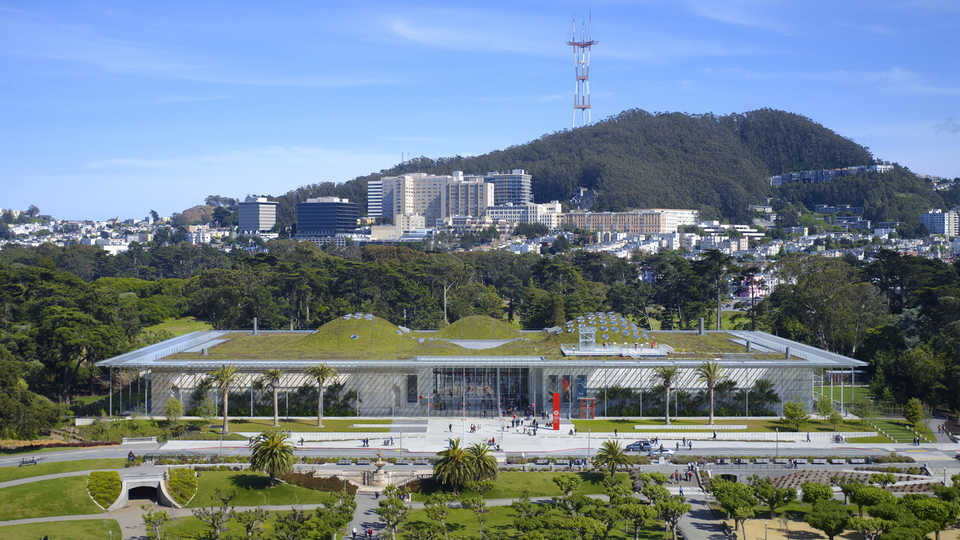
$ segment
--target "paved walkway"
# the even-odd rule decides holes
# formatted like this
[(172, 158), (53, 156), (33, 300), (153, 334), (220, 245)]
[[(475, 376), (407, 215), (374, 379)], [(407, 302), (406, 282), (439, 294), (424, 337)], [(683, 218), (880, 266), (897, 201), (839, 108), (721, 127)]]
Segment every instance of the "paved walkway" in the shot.
[(932, 433), (934, 434), (936, 443), (953, 443), (949, 436), (945, 433), (938, 431), (938, 427), (946, 421), (941, 419), (930, 418), (926, 420), (926, 423)]
[(380, 521), (378, 516), (375, 511), (379, 504), (373, 493), (361, 491), (356, 494), (356, 502), (357, 504), (353, 519), (346, 527), (347, 534), (343, 538), (351, 538), (354, 528), (357, 532), (357, 537), (362, 538), (367, 528), (372, 528), (377, 537), (386, 526)]
[(726, 538), (723, 532), (722, 525), (707, 504), (707, 496), (699, 489), (691, 489), (688, 493), (685, 489), (686, 500), (691, 506), (691, 510), (680, 520), (679, 529), (688, 540), (722, 540)]

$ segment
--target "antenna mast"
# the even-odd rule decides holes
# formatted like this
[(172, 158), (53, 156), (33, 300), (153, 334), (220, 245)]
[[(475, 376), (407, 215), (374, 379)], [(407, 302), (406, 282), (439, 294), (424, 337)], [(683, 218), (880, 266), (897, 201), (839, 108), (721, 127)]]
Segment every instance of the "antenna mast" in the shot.
[(589, 78), (591, 47), (599, 42), (592, 40), (591, 30), (592, 16), (586, 22), (581, 21), (578, 37), (577, 22), (574, 17), (572, 27), (571, 40), (566, 43), (573, 49), (575, 72), (576, 79), (574, 96), (572, 128), (577, 128), (577, 119), (579, 111), (581, 127), (591, 123), (591, 103)]

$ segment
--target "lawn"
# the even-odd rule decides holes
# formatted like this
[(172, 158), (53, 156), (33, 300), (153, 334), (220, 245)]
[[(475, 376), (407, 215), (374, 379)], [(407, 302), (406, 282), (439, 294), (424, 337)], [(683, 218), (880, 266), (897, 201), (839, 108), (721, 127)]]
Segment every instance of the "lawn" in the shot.
[[(508, 506), (490, 507), (486, 515), (485, 525), (488, 533), (495, 533), (493, 537), (516, 537), (517, 531), (512, 527), (515, 514), (512, 508)], [(448, 531), (458, 538), (470, 538), (479, 536), (479, 525), (476, 515), (473, 511), (461, 509), (450, 509), (448, 516)], [(413, 510), (408, 514), (407, 527), (411, 528), (431, 526), (424, 510)], [(654, 526), (649, 528), (641, 529), (639, 537), (644, 540), (661, 540), (668, 537), (661, 527)], [(632, 526), (625, 531), (622, 525), (612, 531), (611, 535), (606, 538), (614, 539), (633, 539), (633, 533)], [(402, 534), (398, 538), (412, 538), (414, 537)]]
[(4, 467), (0, 468), (0, 482), (4, 482), (23, 478), (68, 472), (104, 469), (123, 469), (126, 460), (121, 458), (114, 459), (94, 459), (45, 463), (41, 461), (38, 465)]
[[(659, 419), (588, 420), (575, 420), (573, 422), (578, 432), (592, 432), (601, 433), (612, 432), (616, 428), (621, 435), (627, 438), (644, 438), (644, 433), (653, 431), (633, 429), (635, 425), (654, 426), (661, 426), (657, 431), (665, 432), (690, 433), (699, 433), (710, 432), (709, 429), (691, 431), (685, 430), (671, 429), (671, 426), (686, 425), (709, 426), (707, 419), (670, 420), (672, 425), (668, 426)], [(745, 425), (747, 429), (739, 430), (723, 430), (723, 433), (754, 432), (775, 432), (778, 428), (782, 432), (793, 432), (792, 428), (785, 427), (780, 421), (775, 419), (765, 420), (745, 419), (732, 419), (716, 420), (715, 425)], [(810, 421), (801, 426), (800, 432), (830, 432), (835, 431), (832, 425), (825, 422), (815, 421)], [(874, 431), (870, 426), (858, 421), (846, 421), (838, 426), (839, 431)]]
[[(316, 419), (310, 420), (297, 419), (299, 420), (280, 420), (280, 429), (285, 431), (302, 432), (388, 432), (392, 419), (323, 419), (323, 427), (316, 427)], [(258, 432), (274, 428), (272, 419), (254, 419), (250, 420), (230, 420), (230, 432)], [(350, 427), (354, 424), (383, 424), (385, 427), (367, 428), (358, 428)]]
[(423, 333), (423, 337), (432, 336), (453, 339), (508, 339), (523, 336), (521, 332), (505, 321), (482, 315), (474, 315), (458, 319), (452, 324), (434, 333)]
[(111, 519), (92, 519), (90, 520), (63, 521), (7, 526), (0, 527), (0, 540), (18, 540), (36, 538), (47, 538), (51, 540), (102, 540), (110, 537), (118, 540), (123, 537), (118, 523)]
[[(844, 406), (861, 404), (869, 401), (870, 395), (869, 387), (865, 386), (853, 386), (845, 385), (842, 389), (842, 394)], [(831, 387), (827, 385), (821, 388), (819, 386), (816, 390), (820, 395), (827, 396), (832, 396), (832, 400), (838, 404), (841, 402), (841, 387), (837, 384), (833, 386), (831, 395)]]
[(307, 488), (285, 484), (281, 484), (268, 488), (269, 478), (263, 474), (244, 471), (205, 471), (200, 473), (198, 491), (188, 507), (197, 507), (210, 505), (217, 489), (224, 493), (234, 491), (237, 495), (231, 503), (235, 506), (277, 505), (296, 504), (322, 503), (323, 492)]
[[(188, 540), (198, 540), (210, 538), (208, 535), (209, 527), (194, 516), (180, 518), (172, 519), (164, 529), (165, 534), (165, 538), (174, 538)], [(224, 536), (227, 538), (242, 538), (244, 534), (243, 527), (234, 520), (227, 521), (227, 532)], [(273, 520), (269, 519), (263, 524), (264, 528), (265, 536), (269, 538), (273, 530)], [(271, 517), (276, 516), (279, 512), (269, 512)]]
[[(901, 421), (886, 419), (877, 419), (874, 422), (878, 427), (889, 435), (899, 443), (912, 443), (916, 435), (909, 425), (905, 421)], [(926, 442), (932, 442), (932, 440), (924, 441)], [(928, 440), (930, 436), (928, 433)]]
[(207, 322), (197, 320), (193, 317), (185, 317), (176, 319), (168, 319), (160, 323), (143, 328), (142, 330), (155, 332), (162, 331), (168, 332), (174, 337), (196, 331), (209, 330), (213, 327)]
[[(603, 493), (602, 474), (594, 472), (573, 473), (551, 472), (541, 472), (505, 471), (500, 473), (494, 483), (494, 487), (483, 495), (485, 499), (518, 498), (526, 492), (530, 497), (551, 496), (562, 495), (553, 481), (554, 477), (572, 474), (578, 474), (583, 480), (576, 493), (586, 495)], [(414, 500), (424, 501), (426, 495), (437, 491), (438, 486), (430, 481), (425, 481), (422, 486), (422, 492), (414, 494)], [(629, 482), (629, 476), (625, 473), (618, 473), (618, 480), (626, 486)], [(472, 493), (467, 489), (463, 493)]]
[(694, 332), (675, 333), (671, 332), (646, 332), (653, 342), (667, 344), (677, 352), (746, 352), (745, 347), (732, 341), (733, 336), (725, 332), (708, 332), (701, 336)]
[(87, 477), (80, 476), (51, 480), (46, 480), (0, 489), (0, 521), (49, 516), (85, 514), (96, 514), (102, 512), (87, 494)]
[[(145, 437), (156, 436), (161, 442), (171, 438), (177, 438), (189, 440), (219, 440), (219, 423), (214, 419), (209, 421), (199, 420), (183, 421), (176, 425), (171, 424), (165, 420), (125, 420), (114, 422), (96, 422), (88, 426), (79, 427), (80, 434), (87, 440), (99, 441), (120, 442), (125, 437)], [(223, 438), (229, 440), (246, 440), (243, 436), (229, 434)], [(183, 433), (175, 437), (176, 430), (183, 430)]]

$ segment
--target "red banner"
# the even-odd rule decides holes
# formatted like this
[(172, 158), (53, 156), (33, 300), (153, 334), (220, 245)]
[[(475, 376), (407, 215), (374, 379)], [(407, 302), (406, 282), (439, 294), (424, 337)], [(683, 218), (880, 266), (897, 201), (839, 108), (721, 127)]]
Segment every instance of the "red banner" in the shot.
[(553, 393), (553, 430), (560, 430), (560, 409), (559, 411), (560, 403), (560, 398), (559, 393)]

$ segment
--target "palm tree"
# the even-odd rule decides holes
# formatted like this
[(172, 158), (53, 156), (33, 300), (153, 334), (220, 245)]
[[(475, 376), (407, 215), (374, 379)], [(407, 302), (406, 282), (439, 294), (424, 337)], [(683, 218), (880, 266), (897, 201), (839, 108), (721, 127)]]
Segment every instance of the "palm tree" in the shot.
[(452, 439), (448, 448), (438, 453), (440, 458), (434, 466), (434, 476), (440, 484), (458, 491), (467, 482), (474, 478), (473, 461), (470, 455), (461, 445), (461, 439)]
[(670, 423), (670, 396), (672, 387), (676, 382), (679, 371), (677, 367), (672, 367), (664, 366), (655, 368), (655, 374), (662, 382), (664, 386), (666, 398), (665, 403), (665, 422), (668, 426)]
[(275, 426), (279, 426), (278, 415), (278, 394), (280, 383), (283, 377), (283, 372), (278, 369), (269, 369), (257, 380), (257, 385), (261, 387), (268, 386), (271, 388), (273, 397), (273, 409), (274, 413), (273, 424)]
[(292, 470), (294, 458), (294, 447), (287, 442), (289, 434), (279, 431), (270, 431), (259, 434), (251, 444), (250, 469), (266, 472), (270, 478), (271, 484), (275, 483), (277, 477)]
[(467, 450), (469, 457), (472, 462), (472, 467), (474, 475), (474, 480), (479, 481), (495, 479), (498, 473), (498, 466), (495, 458), (490, 452), (489, 447), (485, 444), (479, 442), (470, 446)]
[(714, 425), (714, 407), (715, 403), (714, 398), (715, 387), (723, 380), (722, 369), (718, 362), (713, 361), (711, 362), (705, 362), (696, 369), (697, 376), (699, 380), (707, 385), (709, 393), (710, 410), (709, 415), (709, 424)]
[(324, 387), (327, 381), (337, 376), (337, 370), (321, 363), (320, 365), (312, 366), (306, 370), (306, 374), (315, 380), (318, 388), (317, 423), (317, 427), (322, 427), (323, 406), (324, 394)]
[(606, 469), (610, 474), (612, 478), (615, 475), (618, 468), (627, 464), (628, 458), (618, 441), (609, 441), (604, 441), (594, 458), (594, 464), (597, 468)]
[(208, 375), (211, 382), (218, 390), (221, 396), (223, 405), (223, 416), (222, 433), (228, 433), (228, 396), (230, 386), (235, 382), (239, 375), (235, 366), (225, 364)]

